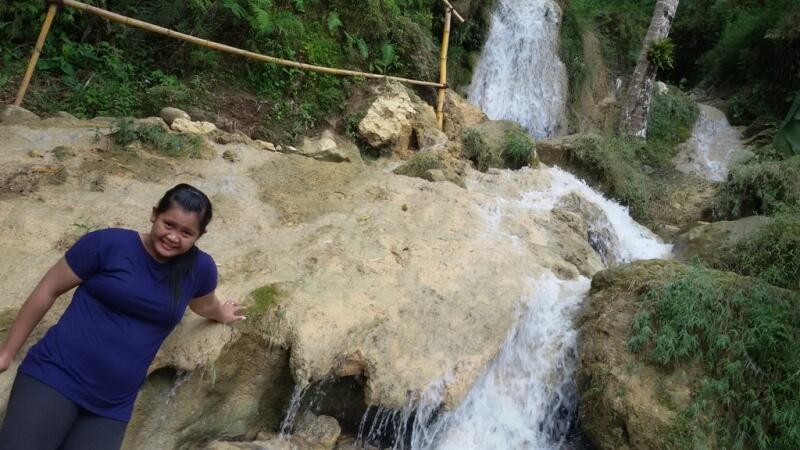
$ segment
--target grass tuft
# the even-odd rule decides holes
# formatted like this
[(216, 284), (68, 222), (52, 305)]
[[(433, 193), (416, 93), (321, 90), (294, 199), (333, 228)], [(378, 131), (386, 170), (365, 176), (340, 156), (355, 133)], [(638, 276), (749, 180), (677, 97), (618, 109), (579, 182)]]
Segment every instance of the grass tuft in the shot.
[(155, 152), (166, 156), (180, 158), (198, 158), (202, 157), (200, 149), (201, 138), (196, 136), (171, 133), (160, 126), (151, 124), (137, 125), (133, 120), (123, 119), (116, 122), (116, 131), (113, 135), (113, 141), (122, 147), (137, 141)]
[(667, 283), (649, 289), (641, 296), (642, 310), (635, 318), (629, 348), (654, 364), (667, 368), (683, 363), (701, 363), (707, 375), (698, 388), (699, 396), (682, 417), (683, 422), (695, 422), (697, 426), (681, 426), (681, 420), (676, 421), (676, 435), (671, 437), (681, 449), (691, 447), (691, 437), (681, 433), (687, 429), (703, 430), (716, 434), (720, 448), (797, 448), (800, 438), (800, 367), (800, 352), (796, 344), (800, 339), (800, 296), (795, 292), (774, 288), (763, 282), (697, 267), (675, 276)]

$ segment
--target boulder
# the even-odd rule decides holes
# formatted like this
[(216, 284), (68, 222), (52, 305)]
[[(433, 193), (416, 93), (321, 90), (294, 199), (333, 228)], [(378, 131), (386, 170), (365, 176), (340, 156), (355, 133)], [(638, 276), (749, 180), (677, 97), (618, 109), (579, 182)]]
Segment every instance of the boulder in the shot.
[(732, 221), (728, 221), (700, 224), (675, 238), (673, 251), (677, 259), (685, 261), (690, 261), (696, 258), (715, 268), (725, 269), (734, 265), (741, 256), (736, 249), (753, 238), (757, 233), (771, 222), (771, 218), (764, 216), (752, 216)]
[(464, 179), (466, 174), (464, 162), (454, 157), (445, 150), (431, 150), (417, 152), (410, 160), (393, 170), (395, 174), (421, 178), (431, 182), (448, 181), (461, 187), (465, 187)]
[(310, 450), (332, 450), (334, 447), (341, 433), (341, 429), (337, 421), (333, 417), (327, 416), (317, 416), (307, 411), (299, 420), (292, 435), (292, 440), (296, 443), (299, 448)]
[(156, 126), (166, 131), (170, 129), (166, 122), (159, 117), (148, 117), (146, 118), (138, 118), (133, 121), (134, 125), (139, 126)]
[(161, 110), (159, 116), (171, 127), (175, 119), (182, 119), (187, 121), (191, 121), (192, 119), (189, 114), (182, 110), (177, 108), (171, 107), (166, 107)]
[(513, 121), (501, 120), (489, 120), (481, 123), (473, 127), (466, 129), (464, 135), (463, 156), (471, 161), (478, 170), (485, 171), (489, 168), (510, 168), (517, 169), (521, 167), (512, 167), (504, 156), (504, 149), (511, 138), (522, 137), (527, 140), (530, 154), (523, 165), (537, 166), (539, 159), (536, 148), (533, 141), (521, 125)]
[(239, 144), (249, 144), (253, 142), (251, 138), (243, 133), (239, 132), (232, 132), (232, 133), (224, 131), (218, 129), (212, 132), (212, 139), (217, 143), (222, 145)]
[(438, 128), (433, 108), (403, 86), (397, 83), (390, 83), (377, 93), (375, 98), (370, 105), (365, 115), (358, 125), (358, 131), (359, 135), (367, 145), (381, 152), (396, 153), (403, 155), (413, 150), (419, 150), (446, 143), (448, 138)]
[(261, 149), (273, 152), (277, 151), (277, 147), (272, 143), (265, 141), (256, 139), (255, 142)]
[(673, 430), (674, 422), (693, 399), (694, 389), (703, 377), (702, 370), (693, 365), (679, 365), (671, 370), (665, 370), (644, 363), (629, 350), (628, 343), (632, 333), (634, 319), (642, 306), (637, 295), (644, 286), (665, 282), (674, 274), (685, 268), (678, 262), (661, 260), (639, 261), (622, 267), (600, 272), (594, 276), (589, 297), (585, 301), (581, 315), (578, 320), (579, 336), (577, 383), (581, 401), (579, 415), (580, 424), (594, 447), (603, 450), (664, 449), (665, 438)]
[(454, 140), (459, 140), (465, 129), (470, 128), (487, 121), (488, 118), (484, 112), (467, 101), (453, 90), (448, 89), (445, 96), (444, 113), (444, 131), (449, 139)]
[(32, 121), (36, 121), (40, 120), (39, 116), (21, 107), (13, 105), (2, 105), (0, 108), (0, 125), (16, 125)]
[(575, 192), (567, 195), (562, 198), (554, 211), (563, 210), (578, 214), (583, 220), (586, 225), (586, 235), (587, 239), (590, 244), (600, 256), (605, 266), (614, 266), (619, 262), (612, 249), (620, 247), (619, 240), (614, 232), (610, 223), (604, 212), (598, 207), (588, 201), (577, 193)]
[(207, 122), (194, 122), (190, 120), (181, 118), (175, 118), (171, 123), (170, 127), (173, 131), (191, 134), (207, 134), (213, 132), (218, 129), (213, 123)]
[(228, 149), (223, 152), (222, 157), (225, 160), (231, 163), (235, 163), (240, 161), (241, 157), (240, 154), (233, 150)]
[(287, 152), (293, 152), (289, 148), (293, 149), (298, 154), (321, 161), (330, 162), (362, 162), (359, 150), (353, 143), (336, 136), (331, 130), (327, 130), (319, 136), (315, 138), (304, 138), (299, 150), (287, 146)]

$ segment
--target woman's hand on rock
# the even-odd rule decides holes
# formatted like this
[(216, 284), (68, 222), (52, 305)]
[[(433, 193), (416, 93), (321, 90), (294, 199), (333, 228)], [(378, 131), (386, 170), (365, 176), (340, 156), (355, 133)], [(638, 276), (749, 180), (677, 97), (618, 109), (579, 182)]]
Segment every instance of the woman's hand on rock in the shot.
[(225, 323), (229, 323), (246, 319), (246, 318), (243, 314), (246, 309), (246, 307), (239, 304), (231, 300), (227, 300), (222, 302), (221, 307), (221, 314), (222, 316), (220, 322)]

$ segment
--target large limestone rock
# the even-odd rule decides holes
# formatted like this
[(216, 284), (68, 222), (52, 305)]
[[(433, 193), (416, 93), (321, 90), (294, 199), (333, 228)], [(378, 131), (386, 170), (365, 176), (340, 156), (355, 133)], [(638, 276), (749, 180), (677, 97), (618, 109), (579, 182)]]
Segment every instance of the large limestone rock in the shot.
[(296, 153), (316, 160), (330, 162), (345, 162), (362, 163), (360, 153), (355, 144), (335, 135), (331, 130), (326, 130), (319, 136), (315, 138), (304, 138), (302, 144)]
[[(198, 186), (214, 200), (215, 218), (198, 245), (214, 256), (221, 273), (217, 293), (223, 299), (245, 300), (259, 286), (280, 285), (284, 295), (263, 307), (263, 315), (231, 327), (207, 322), (189, 313), (158, 355), (138, 401), (124, 448), (197, 448), (209, 441), (252, 441), (260, 431), (275, 431), (293, 387), (344, 376), (360, 379), (366, 404), (399, 409), (435, 381), (445, 379), (445, 406), (456, 406), (508, 336), (521, 300), (529, 295), (539, 274), (552, 270), (565, 278), (594, 274), (601, 266), (600, 258), (590, 245), (580, 215), (566, 211), (559, 215), (519, 205), (519, 198), (531, 191), (545, 192), (551, 181), (548, 170), (481, 173), (465, 168), (465, 190), (451, 183), (435, 183), (390, 173), (396, 162), (380, 160), (368, 165), (334, 163), (262, 150), (257, 144), (209, 144), (219, 155), (225, 150), (236, 151), (240, 161), (230, 165), (219, 159), (174, 159), (146, 152), (115, 149), (108, 142), (112, 121), (97, 120), (74, 123), (59, 119), (47, 125), (0, 126), (0, 167), (31, 162), (30, 150), (41, 150), (45, 160), (59, 156), (64, 175), (60, 184), (41, 183), (35, 191), (1, 193), (0, 204), (0, 287), (4, 291), (0, 311), (17, 310), (40, 278), (79, 234), (108, 225), (147, 231), (152, 203), (179, 180)], [(7, 397), (15, 370), (0, 374), (0, 399)], [(55, 308), (49, 323), (58, 318), (60, 310)], [(63, 309), (70, 295), (56, 303)]]
[(692, 400), (695, 386), (704, 375), (698, 367), (691, 365), (680, 365), (671, 370), (666, 370), (646, 364), (629, 351), (628, 344), (633, 327), (634, 318), (641, 308), (637, 294), (648, 284), (662, 283), (672, 275), (681, 271), (684, 266), (673, 261), (651, 260), (639, 262), (600, 272), (593, 278), (591, 291), (578, 322), (580, 332), (577, 380), (581, 398), (580, 413), (581, 426), (595, 447), (602, 450), (662, 449), (676, 419)]
[(464, 129), (470, 128), (489, 120), (485, 113), (452, 90), (448, 89), (445, 96), (444, 113), (444, 131), (450, 140), (457, 140), (461, 139)]
[(677, 258), (686, 261), (692, 261), (695, 257), (713, 267), (723, 269), (733, 266), (741, 256), (737, 250), (739, 246), (752, 239), (757, 233), (771, 222), (770, 217), (760, 216), (752, 216), (734, 221), (725, 221), (701, 224), (692, 228), (675, 239), (673, 251)]
[(41, 119), (35, 114), (21, 107), (13, 105), (0, 105), (0, 125), (15, 125), (33, 121), (37, 121)]
[(435, 110), (402, 85), (395, 83), (390, 83), (378, 91), (375, 98), (370, 105), (364, 117), (358, 124), (358, 131), (361, 138), (370, 146), (380, 151), (408, 155), (410, 151), (426, 149), (447, 143), (447, 136), (437, 128)]

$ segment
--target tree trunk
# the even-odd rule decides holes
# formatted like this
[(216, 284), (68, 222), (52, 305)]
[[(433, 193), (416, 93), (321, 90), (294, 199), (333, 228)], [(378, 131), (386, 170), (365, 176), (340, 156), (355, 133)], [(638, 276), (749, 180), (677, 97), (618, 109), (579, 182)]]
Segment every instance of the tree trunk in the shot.
[(657, 67), (649, 61), (648, 51), (653, 42), (667, 37), (678, 6), (679, 0), (658, 0), (647, 33), (645, 37), (636, 67), (632, 77), (622, 106), (620, 118), (620, 132), (624, 135), (646, 138), (647, 119), (651, 100), (651, 94), (656, 75)]

